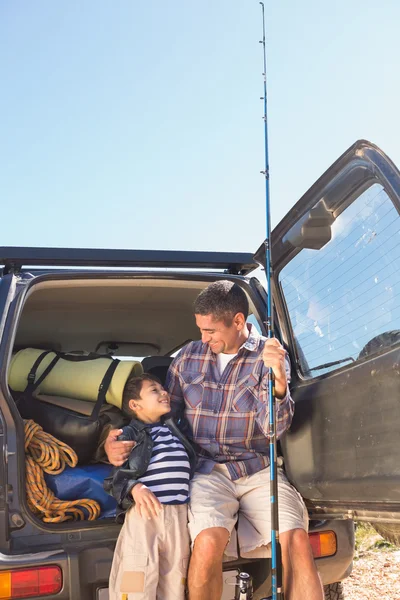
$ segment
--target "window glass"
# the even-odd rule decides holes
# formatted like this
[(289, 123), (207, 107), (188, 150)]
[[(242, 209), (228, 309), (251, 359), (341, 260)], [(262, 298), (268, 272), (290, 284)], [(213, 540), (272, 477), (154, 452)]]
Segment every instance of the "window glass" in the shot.
[(250, 314), (247, 319), (247, 323), (254, 325), (260, 335), (262, 335), (262, 333), (260, 325), (257, 319), (254, 314)]
[(397, 342), (400, 335), (400, 242), (399, 214), (380, 184), (374, 184), (346, 209), (335, 221), (332, 227), (332, 240), (320, 250), (303, 249), (281, 272), (279, 278), (289, 314), (303, 373), (311, 377), (331, 371)]

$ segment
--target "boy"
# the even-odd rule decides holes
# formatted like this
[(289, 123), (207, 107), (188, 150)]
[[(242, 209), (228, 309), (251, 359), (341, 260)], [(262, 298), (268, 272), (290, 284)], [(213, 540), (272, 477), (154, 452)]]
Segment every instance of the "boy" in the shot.
[(137, 442), (124, 465), (116, 469), (112, 477), (105, 481), (105, 489), (116, 498), (121, 513), (126, 513), (125, 520), (118, 539), (114, 555), (109, 584), (109, 600), (183, 600), (185, 595), (186, 576), (190, 551), (190, 545), (187, 527), (187, 505), (189, 498), (189, 481), (195, 470), (196, 456), (190, 444), (180, 431), (171, 417), (166, 416), (170, 411), (170, 397), (157, 377), (149, 374), (128, 378), (123, 392), (122, 411), (133, 418), (129, 424), (123, 428), (118, 440), (128, 440)]

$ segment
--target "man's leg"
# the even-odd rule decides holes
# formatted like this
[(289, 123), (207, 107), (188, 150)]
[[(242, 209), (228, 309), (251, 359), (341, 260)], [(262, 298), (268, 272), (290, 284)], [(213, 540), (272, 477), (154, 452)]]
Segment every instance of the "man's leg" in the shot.
[(307, 532), (302, 529), (293, 529), (280, 535), (283, 565), (283, 579), (285, 600), (323, 600), (324, 594), (322, 586), (315, 564)]
[(221, 598), (223, 586), (222, 567), (223, 554), (229, 538), (229, 534), (228, 530), (222, 527), (216, 527), (203, 530), (196, 538), (190, 562), (188, 579), (189, 589), (189, 600), (218, 600)]
[[(284, 568), (284, 588), (285, 600), (323, 600), (323, 593), (321, 583), (315, 566), (307, 531), (308, 516), (303, 501), (298, 493), (288, 481), (282, 470), (278, 468), (279, 512), (279, 522), (283, 564)], [(269, 469), (264, 469), (253, 476), (236, 481), (236, 490), (240, 499), (239, 526), (239, 541), (242, 557), (248, 557), (261, 556), (260, 549), (270, 542), (270, 510)]]
[[(224, 552), (233, 558), (237, 558), (236, 535), (235, 527), (239, 503), (235, 495), (233, 482), (229, 478), (226, 467), (216, 466), (210, 474), (196, 474), (191, 483), (189, 513), (189, 531), (193, 546), (189, 569), (188, 583), (190, 600), (219, 600), (222, 593), (222, 564)], [(232, 531), (231, 547), (227, 546)]]

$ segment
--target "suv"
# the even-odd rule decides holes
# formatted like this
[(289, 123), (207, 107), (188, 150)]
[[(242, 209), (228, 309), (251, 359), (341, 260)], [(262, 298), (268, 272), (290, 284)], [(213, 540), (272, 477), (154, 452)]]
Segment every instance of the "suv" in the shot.
[[(388, 158), (374, 145), (361, 140), (351, 147), (298, 202), (272, 233), (273, 281), (276, 333), (288, 349), (292, 366), (292, 394), (296, 405), (294, 421), (280, 444), (287, 475), (306, 501), (310, 518), (310, 539), (327, 598), (341, 598), (341, 581), (351, 573), (354, 548), (354, 520), (385, 523), (396, 536), (400, 520), (400, 440), (399, 436), (400, 360), (400, 216), (400, 174)], [(107, 598), (108, 577), (119, 526), (112, 518), (78, 522), (42, 523), (27, 505), (23, 423), (7, 384), (10, 360), (15, 350), (30, 347), (67, 351), (101, 352), (143, 360), (164, 376), (169, 363), (183, 345), (199, 336), (192, 313), (193, 301), (200, 291), (216, 278), (232, 279), (246, 291), (250, 306), (249, 321), (265, 333), (266, 294), (263, 282), (264, 245), (254, 254), (41, 248), (0, 248), (0, 262), (3, 266), (0, 296), (0, 598), (44, 596), (60, 599), (90, 600)], [(270, 593), (269, 560), (262, 558), (225, 564), (227, 573), (239, 568), (253, 574), (256, 600)], [(46, 580), (46, 576), (57, 580), (57, 587), (29, 586), (29, 582)], [(233, 597), (227, 585), (223, 598)]]

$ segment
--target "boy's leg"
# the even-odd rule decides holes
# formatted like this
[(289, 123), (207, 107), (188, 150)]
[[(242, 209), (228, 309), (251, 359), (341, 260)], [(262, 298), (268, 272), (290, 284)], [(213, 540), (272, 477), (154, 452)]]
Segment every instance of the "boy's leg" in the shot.
[(125, 521), (120, 533), (115, 550), (109, 583), (109, 600), (130, 600), (134, 598), (138, 600), (144, 600), (150, 598), (156, 598), (156, 593), (158, 582), (159, 561), (158, 554), (158, 545), (160, 525), (160, 517), (149, 520), (143, 520), (132, 507), (126, 514)]
[(159, 581), (156, 600), (184, 600), (185, 596), (186, 582), (190, 553), (190, 544), (187, 520), (187, 504), (182, 505), (166, 505), (163, 507), (165, 530), (162, 545), (160, 546), (159, 563)]

